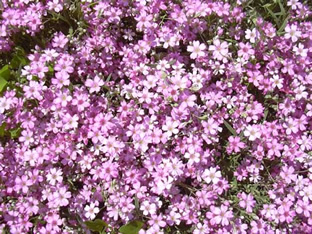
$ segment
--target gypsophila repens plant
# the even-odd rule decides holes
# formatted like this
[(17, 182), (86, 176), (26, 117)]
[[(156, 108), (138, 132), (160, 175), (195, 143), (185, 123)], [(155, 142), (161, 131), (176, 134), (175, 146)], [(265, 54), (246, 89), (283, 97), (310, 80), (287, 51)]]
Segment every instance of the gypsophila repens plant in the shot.
[(297, 234), (312, 234), (312, 2), (296, 0), (47, 0), (1, 0), (0, 6), (0, 232), (14, 234), (32, 233), (36, 234), (105, 233), (142, 234), (180, 233)]

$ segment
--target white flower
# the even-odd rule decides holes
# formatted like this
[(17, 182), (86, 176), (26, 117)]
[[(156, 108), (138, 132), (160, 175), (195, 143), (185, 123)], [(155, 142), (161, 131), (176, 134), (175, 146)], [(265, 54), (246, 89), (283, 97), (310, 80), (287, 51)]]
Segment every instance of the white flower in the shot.
[(204, 182), (208, 183), (212, 182), (213, 184), (217, 184), (221, 177), (221, 172), (219, 171), (216, 170), (218, 169), (211, 167), (213, 168), (207, 169), (205, 170), (202, 176), (202, 178), (206, 181)]
[(308, 49), (305, 49), (303, 44), (299, 43), (297, 48), (297, 46), (294, 46), (293, 51), (294, 51), (296, 55), (304, 57), (307, 57)]
[(200, 161), (200, 154), (197, 152), (191, 152), (193, 153), (186, 152), (185, 154), (185, 158), (189, 159), (188, 160), (188, 163), (192, 165), (192, 164), (197, 163), (201, 162)]
[(299, 38), (301, 36), (301, 32), (299, 31), (297, 31), (297, 26), (293, 24), (294, 25), (289, 26), (289, 25), (286, 26), (285, 31), (286, 32), (285, 37), (287, 39), (291, 38), (292, 42), (296, 42)]
[(255, 43), (259, 33), (258, 32), (256, 28), (255, 28), (251, 30), (249, 29), (247, 29), (245, 33), (245, 35), (246, 33), (245, 38), (251, 42), (251, 43)]
[(287, 6), (291, 6), (292, 11), (293, 10), (296, 10), (297, 9), (299, 4), (298, 0), (291, 0), (287, 1)]
[(261, 137), (261, 133), (259, 132), (257, 128), (254, 127), (249, 125), (244, 132), (244, 135), (249, 138), (250, 142), (251, 141), (257, 140), (256, 139)]
[(205, 55), (204, 51), (202, 51), (206, 49), (206, 47), (204, 43), (200, 44), (200, 42), (198, 41), (194, 41), (192, 44), (187, 47), (187, 51), (192, 53), (191, 54), (191, 56), (190, 54), (191, 59), (196, 59), (197, 57), (201, 57)]
[(178, 125), (179, 127), (179, 123), (176, 121), (169, 121), (171, 120), (167, 121), (165, 125), (162, 126), (162, 130), (166, 131), (168, 136), (171, 136), (173, 134), (177, 134), (179, 132)]
[(10, 100), (4, 97), (3, 97), (1, 98), (0, 99), (0, 112), (1, 114), (5, 112), (3, 111), (10, 109), (11, 102), (9, 101)]
[(270, 79), (272, 83), (272, 86), (273, 88), (278, 87), (276, 88), (281, 89), (283, 86), (283, 78), (281, 78), (277, 75), (273, 75), (273, 78)]
[(57, 170), (56, 168), (53, 168), (49, 171), (51, 172), (47, 174), (47, 180), (50, 184), (54, 186), (58, 180), (59, 183), (63, 181), (62, 173), (61, 169)]
[(99, 208), (94, 205), (96, 204), (92, 203), (89, 205), (88, 205), (83, 209), (87, 212), (85, 214), (86, 218), (93, 220), (96, 216), (98, 212), (99, 214)]

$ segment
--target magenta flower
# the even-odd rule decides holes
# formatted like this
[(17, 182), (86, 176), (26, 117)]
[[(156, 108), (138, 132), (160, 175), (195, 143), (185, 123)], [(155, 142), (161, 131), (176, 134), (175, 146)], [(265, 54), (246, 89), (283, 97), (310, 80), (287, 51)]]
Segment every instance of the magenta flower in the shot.
[(22, 190), (23, 193), (27, 193), (29, 189), (29, 188), (32, 184), (31, 180), (29, 180), (29, 178), (25, 175), (21, 176), (23, 177), (16, 177), (15, 181), (15, 185), (14, 188), (17, 192), (18, 191)]
[(240, 141), (240, 137), (236, 137), (230, 136), (229, 139), (229, 144), (227, 148), (227, 152), (230, 153), (232, 153), (234, 151), (236, 153), (240, 152), (242, 148), (243, 149), (245, 147), (245, 143)]

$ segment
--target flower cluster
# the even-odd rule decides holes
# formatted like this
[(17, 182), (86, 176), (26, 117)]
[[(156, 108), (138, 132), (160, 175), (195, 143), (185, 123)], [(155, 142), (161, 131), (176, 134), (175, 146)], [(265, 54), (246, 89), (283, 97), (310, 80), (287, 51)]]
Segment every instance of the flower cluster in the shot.
[[(238, 1), (164, 0), (69, 1), (57, 0), (38, 1), (28, 0), (3, 0), (0, 6), (0, 52), (4, 55), (1, 63), (10, 60), (17, 48), (27, 55), (26, 59), (16, 55), (9, 64), (9, 78), (0, 98), (0, 229), (13, 233), (84, 233), (88, 231), (85, 221), (100, 219), (108, 224), (107, 233), (114, 232), (121, 226), (134, 220), (140, 220), (145, 224), (138, 233), (174, 233), (179, 230), (195, 233), (312, 233), (312, 14), (309, 6), (296, 0), (280, 1)], [(0, 79), (4, 72), (4, 67), (0, 72)]]

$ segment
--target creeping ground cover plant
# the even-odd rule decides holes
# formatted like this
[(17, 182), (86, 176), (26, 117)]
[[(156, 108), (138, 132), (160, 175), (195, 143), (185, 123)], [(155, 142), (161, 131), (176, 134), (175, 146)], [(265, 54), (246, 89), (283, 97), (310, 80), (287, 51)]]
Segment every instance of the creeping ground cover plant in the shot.
[(312, 1), (305, 0), (129, 0), (1, 0), (0, 8), (0, 232), (16, 234), (27, 233), (49, 234), (92, 233), (154, 234), (167, 233), (210, 233), (265, 234), (312, 233)]

